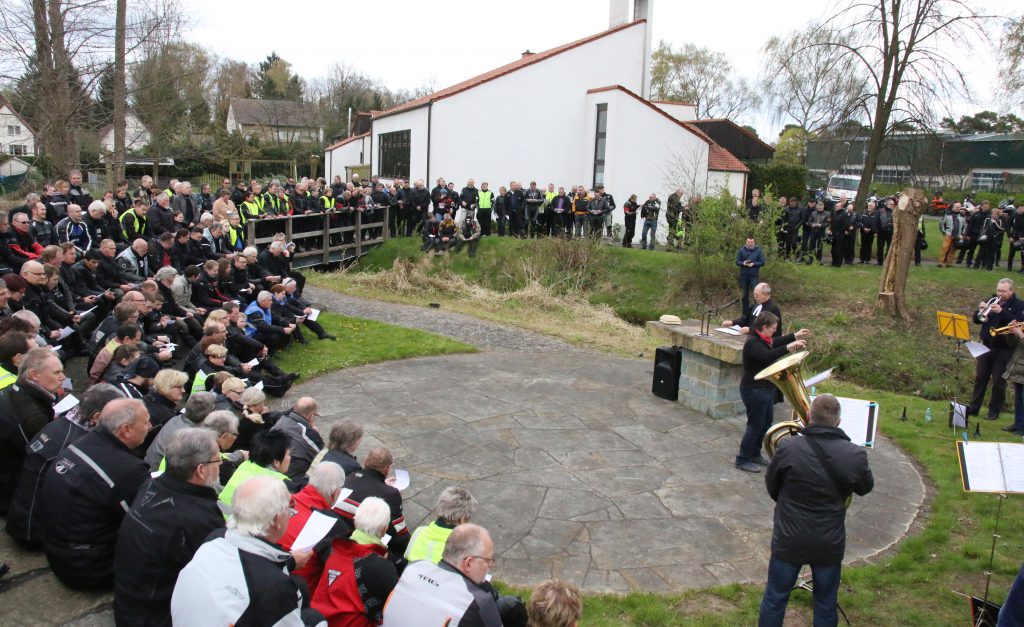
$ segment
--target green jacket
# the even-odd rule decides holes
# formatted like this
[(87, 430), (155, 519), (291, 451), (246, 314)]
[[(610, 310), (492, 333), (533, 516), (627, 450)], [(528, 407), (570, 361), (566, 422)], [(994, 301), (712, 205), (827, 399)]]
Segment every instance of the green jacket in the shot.
[(447, 539), (453, 531), (455, 527), (448, 527), (439, 519), (427, 525), (417, 528), (412, 535), (405, 553), (405, 558), (410, 562), (428, 559), (434, 564), (438, 564), (442, 557)]
[(227, 506), (229, 512), (233, 495), (238, 486), (247, 480), (254, 477), (261, 476), (270, 476), (285, 481), (289, 478), (287, 476), (272, 469), (265, 468), (247, 460), (238, 467), (220, 494), (219, 500)]

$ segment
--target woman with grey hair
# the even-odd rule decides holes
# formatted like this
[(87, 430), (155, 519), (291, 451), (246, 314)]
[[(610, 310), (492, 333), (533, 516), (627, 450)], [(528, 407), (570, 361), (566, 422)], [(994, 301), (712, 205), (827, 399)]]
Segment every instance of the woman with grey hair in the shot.
[(461, 487), (453, 486), (446, 489), (439, 495), (435, 509), (439, 517), (429, 525), (418, 527), (413, 533), (405, 553), (405, 558), (410, 562), (427, 559), (436, 564), (440, 562), (448, 538), (457, 526), (471, 521), (477, 501), (469, 491)]
[(333, 424), (330, 430), (327, 449), (323, 455), (322, 461), (335, 463), (342, 467), (347, 475), (358, 471), (361, 467), (355, 455), (356, 451), (360, 445), (364, 434), (364, 430), (362, 425), (350, 419), (345, 419)]

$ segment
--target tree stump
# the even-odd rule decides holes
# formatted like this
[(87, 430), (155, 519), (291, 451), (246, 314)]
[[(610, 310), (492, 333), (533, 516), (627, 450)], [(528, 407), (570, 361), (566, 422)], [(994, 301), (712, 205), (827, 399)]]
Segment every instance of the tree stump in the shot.
[(905, 291), (911, 261), (917, 242), (917, 222), (927, 201), (921, 189), (907, 188), (902, 193), (893, 216), (894, 228), (891, 244), (883, 266), (876, 306), (908, 322), (912, 319), (906, 306)]

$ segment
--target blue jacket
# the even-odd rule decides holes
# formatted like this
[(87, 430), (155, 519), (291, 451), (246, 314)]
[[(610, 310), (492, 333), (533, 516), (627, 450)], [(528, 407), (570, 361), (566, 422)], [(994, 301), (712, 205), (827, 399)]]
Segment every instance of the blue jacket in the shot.
[[(759, 268), (765, 264), (765, 260), (761, 247), (757, 246), (749, 250), (745, 244), (738, 251), (736, 257), (736, 265), (740, 267), (740, 272), (741, 276), (750, 276), (757, 277), (759, 273)], [(743, 264), (747, 261), (753, 261), (753, 266), (749, 267)]]

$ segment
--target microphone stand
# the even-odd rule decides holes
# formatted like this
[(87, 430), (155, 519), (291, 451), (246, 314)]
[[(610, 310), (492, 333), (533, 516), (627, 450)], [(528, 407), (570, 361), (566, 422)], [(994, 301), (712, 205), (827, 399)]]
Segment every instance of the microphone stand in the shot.
[(706, 309), (702, 315), (700, 332), (697, 335), (701, 337), (710, 337), (711, 335), (712, 317), (718, 315), (721, 310), (731, 306), (739, 301), (738, 297), (730, 302)]

